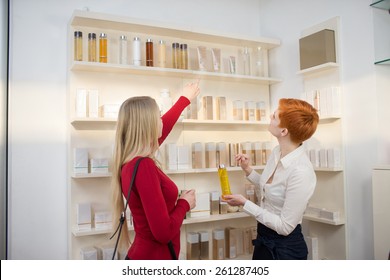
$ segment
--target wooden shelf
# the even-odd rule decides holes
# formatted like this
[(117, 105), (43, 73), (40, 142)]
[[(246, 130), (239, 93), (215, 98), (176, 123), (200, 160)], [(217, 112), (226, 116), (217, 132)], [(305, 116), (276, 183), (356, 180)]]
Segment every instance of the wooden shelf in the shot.
[(330, 62), (327, 63), (323, 64), (309, 68), (299, 71), (298, 70), (298, 74), (305, 75), (309, 75), (323, 72), (328, 70), (340, 68), (338, 63)]
[(90, 173), (86, 174), (73, 174), (71, 177), (75, 179), (80, 179), (97, 178), (108, 178), (112, 176), (112, 174), (111, 173), (101, 174), (93, 173)]
[(70, 70), (73, 71), (85, 71), (107, 73), (118, 73), (136, 75), (162, 76), (171, 77), (191, 79), (195, 79), (199, 78), (203, 79), (220, 81), (241, 82), (263, 85), (270, 85), (282, 82), (281, 79), (266, 77), (249, 76), (245, 75), (221, 73), (202, 71), (185, 70), (169, 68), (152, 67), (116, 64), (110, 63), (104, 63), (80, 61), (73, 61)]
[(335, 221), (318, 217), (313, 216), (309, 215), (305, 215), (302, 217), (306, 220), (322, 223), (332, 225), (338, 226), (340, 225), (344, 225), (346, 220), (342, 219)]
[[(187, 225), (199, 223), (208, 223), (218, 221), (228, 220), (233, 219), (250, 217), (251, 216), (244, 212), (235, 212), (237, 213), (232, 213), (215, 215), (211, 215), (206, 217), (192, 218), (188, 218), (183, 221), (183, 225)], [(107, 234), (112, 233), (112, 229), (110, 228), (98, 229), (92, 228), (89, 230), (78, 230), (76, 226), (75, 225), (72, 229), (72, 234), (77, 237), (95, 235)], [(134, 228), (129, 226), (129, 230), (134, 230)]]

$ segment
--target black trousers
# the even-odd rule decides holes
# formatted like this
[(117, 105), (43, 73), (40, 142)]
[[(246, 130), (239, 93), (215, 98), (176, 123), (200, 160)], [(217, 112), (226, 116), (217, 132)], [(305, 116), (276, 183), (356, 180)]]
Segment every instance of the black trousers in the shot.
[(303, 237), (302, 232), (301, 225), (297, 225), (297, 227), (287, 236), (280, 235), (276, 232), (260, 223), (258, 223), (257, 228), (257, 239), (253, 240), (254, 250), (252, 259), (255, 260), (306, 260), (308, 252), (306, 243)]

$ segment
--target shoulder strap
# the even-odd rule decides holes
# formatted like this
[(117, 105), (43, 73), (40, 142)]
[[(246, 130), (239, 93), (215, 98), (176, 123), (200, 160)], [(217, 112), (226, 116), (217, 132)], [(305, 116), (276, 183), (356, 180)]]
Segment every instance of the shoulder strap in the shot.
[(140, 157), (136, 162), (133, 172), (129, 188), (128, 193), (126, 198), (126, 202), (123, 210), (120, 217), (118, 227), (110, 238), (111, 239), (115, 236), (119, 229), (119, 231), (118, 236), (116, 242), (112, 258), (113, 261), (115, 257), (118, 244), (122, 229), (122, 227), (126, 217), (126, 211), (128, 204), (132, 188), (140, 162), (145, 157)]

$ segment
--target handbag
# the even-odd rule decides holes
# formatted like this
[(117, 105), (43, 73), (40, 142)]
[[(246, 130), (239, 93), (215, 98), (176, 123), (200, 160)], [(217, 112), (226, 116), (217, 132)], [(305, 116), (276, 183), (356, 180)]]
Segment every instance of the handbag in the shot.
[[(125, 205), (120, 217), (119, 222), (119, 224), (117, 228), (113, 234), (110, 238), (110, 240), (115, 236), (118, 231), (118, 235), (114, 249), (113, 255), (112, 256), (112, 260), (114, 260), (116, 253), (119, 241), (120, 236), (122, 231), (123, 224), (126, 218), (126, 211), (128, 204), (132, 187), (133, 185), (140, 161), (146, 157), (140, 157), (136, 162), (133, 172), (127, 196)], [(177, 257), (175, 252), (174, 249), (172, 241), (168, 241), (168, 246), (171, 256), (173, 260), (177, 260)]]

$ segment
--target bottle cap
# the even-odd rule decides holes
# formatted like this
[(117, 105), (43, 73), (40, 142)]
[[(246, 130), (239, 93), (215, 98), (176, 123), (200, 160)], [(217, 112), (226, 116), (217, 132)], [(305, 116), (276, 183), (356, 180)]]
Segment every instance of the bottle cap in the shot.
[(100, 38), (107, 38), (107, 34), (105, 33), (100, 33)]
[(226, 167), (225, 166), (224, 164), (219, 164), (218, 168), (222, 169)]
[(153, 42), (151, 38), (149, 38), (148, 37), (147, 42)]
[(94, 33), (88, 33), (88, 39), (96, 39), (96, 34)]
[(75, 37), (82, 37), (82, 32), (80, 31), (75, 31), (74, 34)]
[(140, 38), (138, 37), (134, 37), (134, 41), (140, 41)]
[(172, 48), (179, 48), (179, 43), (172, 43)]
[(187, 44), (180, 44), (180, 49), (187, 49)]
[(121, 35), (120, 38), (120, 40), (127, 40), (127, 36), (123, 35)]

